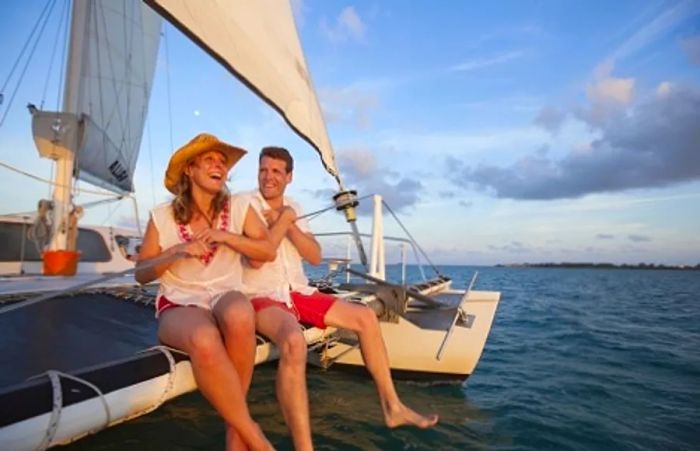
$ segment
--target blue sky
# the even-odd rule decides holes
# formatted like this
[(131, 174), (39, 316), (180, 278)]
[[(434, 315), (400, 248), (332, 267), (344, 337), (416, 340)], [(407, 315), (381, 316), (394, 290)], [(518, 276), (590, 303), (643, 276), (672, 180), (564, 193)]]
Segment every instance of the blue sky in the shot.
[[(479, 264), (555, 261), (650, 262), (672, 264), (700, 264), (700, 2), (627, 1), (393, 2), (293, 1), (299, 31), (346, 185), (364, 194), (381, 193), (436, 263)], [(288, 146), (298, 162), (291, 191), (310, 211), (327, 206), (334, 181), (323, 170), (315, 153), (289, 130), (275, 113), (170, 26), (165, 27), (166, 50), (162, 44), (151, 100), (150, 113), (135, 180), (142, 219), (153, 204), (167, 200), (162, 177), (170, 152), (200, 131), (209, 131), (252, 151), (234, 170), (230, 185), (233, 191), (254, 188), (257, 150), (268, 144)], [(0, 132), (0, 161), (45, 177), (51, 175), (51, 164), (36, 157), (24, 104), (41, 101), (52, 44), (50, 39), (37, 48), (37, 61), (32, 64)], [(2, 2), (0, 12), (5, 24), (0, 31), (0, 50), (4, 61), (14, 61), (44, 1)], [(47, 186), (0, 167), (0, 192), (6, 193), (0, 213), (28, 211), (49, 192)], [(89, 210), (84, 222), (131, 225), (133, 216), (130, 202)], [(337, 214), (328, 214), (311, 222), (316, 232), (345, 228)], [(46, 103), (55, 102), (57, 75), (50, 79)], [(400, 236), (399, 229), (386, 217), (387, 233)], [(372, 222), (362, 216), (360, 230), (369, 231)], [(329, 242), (327, 254), (337, 255), (342, 249)], [(0, 67), (0, 82), (4, 82), (10, 67)], [(78, 203), (95, 199), (82, 193)]]

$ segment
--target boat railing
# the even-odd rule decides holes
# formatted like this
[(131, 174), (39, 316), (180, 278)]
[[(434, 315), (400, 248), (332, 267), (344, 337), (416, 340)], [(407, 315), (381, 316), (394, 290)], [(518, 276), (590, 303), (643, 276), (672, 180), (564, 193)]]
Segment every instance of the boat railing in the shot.
[[(410, 245), (410, 247), (415, 258), (417, 266), (423, 281), (428, 281), (421, 261), (420, 254), (414, 242), (407, 238), (391, 236), (383, 236), (383, 240), (400, 243), (401, 259), (401, 283), (406, 284), (407, 250)], [(330, 237), (347, 236), (346, 258), (349, 262), (352, 256), (351, 253), (354, 246), (353, 232), (324, 232), (322, 233), (313, 233), (317, 237)], [(361, 233), (358, 235), (362, 238), (372, 239), (372, 234)], [(350, 281), (350, 273), (346, 271), (346, 282)]]

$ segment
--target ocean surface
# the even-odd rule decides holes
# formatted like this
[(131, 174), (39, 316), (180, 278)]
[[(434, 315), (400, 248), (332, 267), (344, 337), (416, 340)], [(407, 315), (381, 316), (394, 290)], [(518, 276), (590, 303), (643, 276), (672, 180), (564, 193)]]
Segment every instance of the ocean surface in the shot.
[[(474, 374), (465, 383), (433, 384), (398, 381), (396, 386), (405, 403), (421, 411), (439, 413), (441, 422), (431, 430), (400, 429), (388, 430), (383, 425), (375, 391), (369, 379), (340, 371), (309, 369), (308, 379), (315, 446), (321, 450), (412, 450), (429, 449), (452, 450), (700, 450), (700, 272), (640, 270), (549, 269), (440, 266), (441, 272), (453, 278), (457, 287), (464, 287), (475, 269), (480, 273), (476, 289), (502, 291), (502, 297), (484, 353)], [(190, 394), (167, 404), (153, 413), (66, 446), (65, 450), (223, 450), (224, 426), (199, 394)], [(275, 367), (257, 367), (249, 398), (252, 413), (278, 449), (292, 449), (274, 394)], [(417, 278), (416, 268), (409, 268), (409, 278)]]

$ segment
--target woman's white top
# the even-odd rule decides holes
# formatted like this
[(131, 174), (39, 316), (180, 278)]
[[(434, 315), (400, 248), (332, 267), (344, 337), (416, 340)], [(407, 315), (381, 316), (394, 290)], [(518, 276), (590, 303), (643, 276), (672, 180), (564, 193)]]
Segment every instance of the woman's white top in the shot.
[[(214, 245), (209, 253), (199, 258), (190, 257), (177, 260), (161, 275), (158, 298), (163, 296), (172, 303), (183, 305), (192, 305), (211, 310), (219, 299), (226, 293), (232, 290), (242, 291), (242, 272), (241, 255), (226, 245)], [(151, 212), (151, 218), (158, 232), (160, 249), (164, 251), (171, 247), (191, 240), (192, 232), (189, 225), (180, 225), (175, 222), (172, 205), (168, 202), (155, 207)], [(250, 201), (250, 197), (233, 195), (226, 204), (213, 226), (218, 229), (237, 234), (242, 234), (245, 218)]]

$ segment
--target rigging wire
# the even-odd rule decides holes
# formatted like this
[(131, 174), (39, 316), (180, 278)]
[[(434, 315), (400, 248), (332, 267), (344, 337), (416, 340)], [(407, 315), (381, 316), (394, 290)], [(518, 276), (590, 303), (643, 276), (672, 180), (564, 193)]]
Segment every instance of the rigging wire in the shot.
[(56, 105), (55, 110), (60, 112), (63, 93), (62, 87), (64, 86), (65, 66), (67, 62), (67, 57), (69, 45), (69, 41), (68, 37), (69, 33), (70, 9), (70, 2), (66, 0), (65, 5), (65, 10), (64, 12), (66, 20), (66, 26), (64, 31), (63, 44), (64, 42), (63, 50), (63, 54), (61, 60), (61, 67), (59, 73), (59, 77), (58, 90), (56, 100)]
[(382, 203), (387, 209), (390, 213), (412, 242), (424, 257), (438, 276), (441, 276), (441, 274), (434, 263), (433, 263), (425, 252), (410, 233), (391, 208), (387, 203), (387, 202), (382, 199)]
[[(1, 161), (0, 162), (0, 166), (4, 167), (7, 169), (20, 174), (41, 182), (49, 184), (50, 186), (61, 187), (66, 187), (67, 185), (57, 183), (50, 180), (39, 177), (14, 167)], [(105, 192), (78, 188), (77, 190), (82, 193), (99, 195), (115, 197), (121, 196), (121, 195), (109, 192)]]
[[(334, 203), (328, 207), (308, 213), (297, 218), (297, 220), (300, 219), (304, 219), (309, 218), (309, 220), (311, 220), (323, 213), (330, 210), (335, 209), (337, 208), (337, 204)], [(360, 197), (356, 199), (358, 201), (366, 199), (371, 197), (374, 195), (365, 195), (367, 196)]]
[[(43, 17), (50, 5), (54, 0), (48, 0), (39, 16), (21, 50), (20, 53), (12, 67), (8, 76), (1, 89), (0, 88), (0, 93), (3, 93), (7, 87), (12, 76), (23, 56), (37, 29)], [(0, 105), (2, 102), (0, 96)]]
[(153, 157), (150, 119), (146, 119), (146, 126), (148, 146), (149, 168), (151, 188), (151, 195), (152, 201), (151, 208), (155, 208), (156, 203), (155, 190), (155, 183), (154, 170)]
[[(0, 128), (4, 123), (10, 110), (15, 97), (23, 80), (30, 63), (33, 57), (39, 42), (41, 41), (41, 37), (48, 22), (53, 6), (55, 6), (56, 0), (50, 0), (51, 4), (48, 12), (45, 17), (42, 17), (43, 22), (37, 35), (20, 75), (14, 90), (11, 95), (6, 109), (0, 121)], [(29, 41), (30, 40), (34, 39), (34, 36), (30, 35)]]
[(169, 134), (170, 140), (170, 145), (171, 153), (175, 152), (173, 136), (172, 111), (171, 100), (170, 77), (170, 62), (168, 37), (167, 31), (167, 27), (163, 26), (163, 34), (164, 42), (165, 58), (166, 84), (166, 88), (168, 107)]
[(43, 110), (46, 97), (51, 74), (53, 70), (53, 65), (55, 58), (57, 52), (56, 51), (58, 44), (61, 40), (60, 38), (63, 27), (64, 20), (65, 18), (63, 13), (61, 13), (56, 31), (56, 36), (54, 40), (53, 47), (51, 51), (51, 55), (46, 76), (39, 109)]

